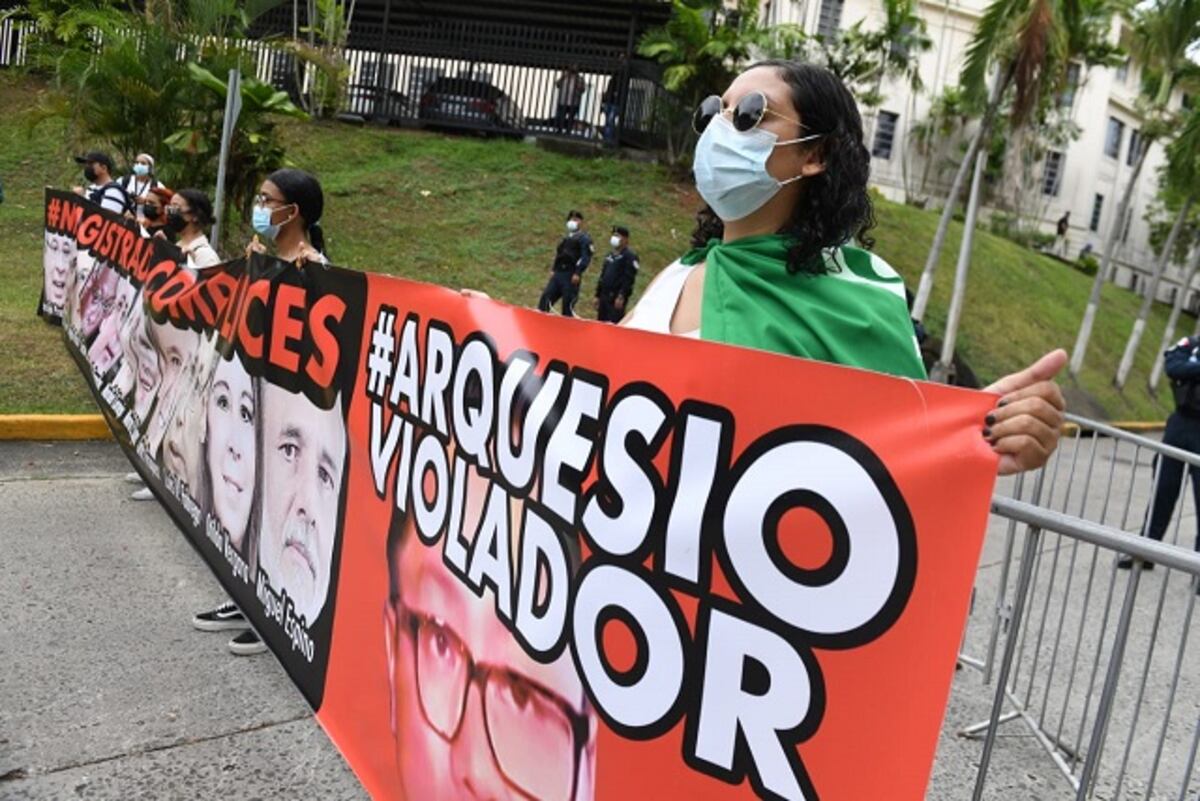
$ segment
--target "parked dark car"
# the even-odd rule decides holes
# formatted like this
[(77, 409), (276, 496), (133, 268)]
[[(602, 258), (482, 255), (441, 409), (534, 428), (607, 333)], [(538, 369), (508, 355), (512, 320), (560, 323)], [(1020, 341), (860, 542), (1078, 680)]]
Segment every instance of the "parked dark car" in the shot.
[(431, 82), (420, 98), (419, 117), (424, 123), (441, 126), (498, 132), (518, 135), (523, 132), (525, 122), (520, 107), (502, 91), (488, 82), (463, 78), (441, 78)]
[(411, 118), (410, 103), (408, 97), (400, 92), (369, 84), (353, 84), (348, 87), (346, 101), (346, 111), (361, 118), (383, 122), (395, 123), (407, 118)]

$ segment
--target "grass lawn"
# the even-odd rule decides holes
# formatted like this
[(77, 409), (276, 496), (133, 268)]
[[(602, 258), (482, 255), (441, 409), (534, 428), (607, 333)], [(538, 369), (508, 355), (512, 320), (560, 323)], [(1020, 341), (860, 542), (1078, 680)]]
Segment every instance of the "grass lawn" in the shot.
[[(686, 249), (698, 200), (693, 188), (675, 181), (662, 167), (608, 158), (584, 159), (555, 154), (518, 142), (329, 124), (287, 124), (288, 155), (294, 164), (318, 174), (326, 191), (325, 229), (330, 256), (335, 263), (452, 286), (479, 288), (510, 302), (532, 305), (540, 293), (568, 208), (582, 209), (601, 254), (605, 251), (609, 225), (627, 224), (644, 270), (638, 286)], [(0, 71), (0, 173), (8, 199), (0, 207), (0, 240), (7, 244), (0, 277), (0, 412), (82, 412), (94, 408), (76, 368), (67, 358), (59, 330), (43, 324), (34, 314), (40, 284), (42, 187), (79, 182), (70, 155), (84, 144), (61, 126), (46, 123), (28, 137), (20, 115), (34, 103), (39, 86), (29, 80)], [(978, 234), (959, 348), (980, 375), (989, 379), (1019, 367), (1052, 347), (1072, 345), (1091, 279), (1001, 238)], [(1118, 394), (1109, 384), (1139, 299), (1130, 293), (1108, 285), (1081, 386), (1067, 386), (1069, 396), (1084, 397), (1111, 419), (1162, 419), (1171, 407), (1152, 398), (1143, 386), (1169, 310), (1156, 308), (1127, 391)], [(876, 250), (915, 285), (937, 222), (935, 214), (879, 200)], [(945, 249), (927, 322), (932, 333), (941, 334), (960, 233), (956, 226)], [(585, 276), (582, 310), (588, 314), (598, 263)]]

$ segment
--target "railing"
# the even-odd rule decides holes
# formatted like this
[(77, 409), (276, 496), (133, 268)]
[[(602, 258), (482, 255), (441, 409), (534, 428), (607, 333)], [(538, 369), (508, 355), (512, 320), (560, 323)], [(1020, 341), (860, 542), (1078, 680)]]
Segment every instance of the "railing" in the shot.
[[(643, 62), (628, 63), (618, 53), (575, 44), (568, 35), (514, 26), (460, 22), (428, 23), (386, 41), (381, 31), (357, 31), (358, 40), (378, 43), (378, 49), (344, 49), (341, 54), (349, 68), (340, 114), (372, 122), (474, 131), (486, 135), (549, 136), (608, 146), (662, 147), (671, 129), (686, 124), (686, 112), (675, 97), (661, 88), (654, 66)], [(253, 59), (255, 75), (301, 101), (311, 91), (317, 74), (312, 65), (302, 63), (277, 40), (246, 40), (240, 44)], [(6, 18), (0, 25), (0, 67), (26, 64), (31, 22)], [(554, 65), (566, 62), (578, 67), (570, 71)], [(521, 45), (521, 59), (514, 58), (514, 45)]]
[[(977, 583), (977, 599), (991, 614), (969, 622), (962, 661), (980, 670), (984, 683), (995, 683), (990, 717), (959, 732), (984, 741), (972, 799), (1012, 797), (1011, 775), (991, 776), (992, 759), (1014, 740), (997, 738), (1002, 728), (1020, 725), (1031, 734), (1062, 777), (1062, 798), (1195, 799), (1200, 785), (1194, 778), (1200, 733), (1200, 654), (1188, 649), (1200, 577), (1200, 554), (1177, 543), (1183, 536), (1189, 545), (1195, 535), (1195, 515), (1184, 513), (1190, 469), (1200, 470), (1199, 456), (1088, 420), (1072, 417), (1078, 428), (1042, 472), (1006, 484), (993, 500), (993, 546), (1001, 549), (986, 556)], [(1166, 528), (1165, 543), (1137, 535), (1145, 528), (1159, 484), (1180, 496)], [(1154, 564), (1153, 570), (1119, 568), (1125, 557)], [(1162, 476), (1171, 459), (1182, 470), (1178, 485)], [(989, 778), (1006, 788), (988, 796)]]

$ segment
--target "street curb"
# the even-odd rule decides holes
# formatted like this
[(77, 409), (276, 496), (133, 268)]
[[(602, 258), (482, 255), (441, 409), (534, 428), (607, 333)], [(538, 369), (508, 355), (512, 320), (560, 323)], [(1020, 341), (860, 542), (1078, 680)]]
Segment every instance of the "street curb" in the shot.
[(94, 414), (65, 415), (43, 414), (16, 414), (14, 415), (0, 415), (0, 441), (33, 440), (103, 440), (112, 439), (112, 434), (103, 416)]

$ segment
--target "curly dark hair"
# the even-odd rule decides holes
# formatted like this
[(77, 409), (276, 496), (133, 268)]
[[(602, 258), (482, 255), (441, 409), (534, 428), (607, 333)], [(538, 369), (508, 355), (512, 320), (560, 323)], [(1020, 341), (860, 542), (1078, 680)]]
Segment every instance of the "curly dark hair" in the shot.
[[(788, 254), (788, 268), (791, 273), (822, 274), (828, 270), (821, 251), (856, 239), (859, 246), (870, 249), (875, 242), (867, 233), (875, 224), (873, 206), (867, 190), (871, 158), (863, 142), (862, 122), (855, 100), (841, 80), (825, 68), (795, 61), (772, 59), (756, 63), (749, 68), (773, 67), (791, 89), (792, 102), (805, 126), (805, 134), (822, 134), (811, 146), (825, 164), (825, 171), (803, 179), (801, 192), (787, 224), (779, 233), (791, 236), (795, 241)], [(697, 216), (698, 225), (692, 240), (702, 242), (723, 235), (723, 224), (707, 206)]]

